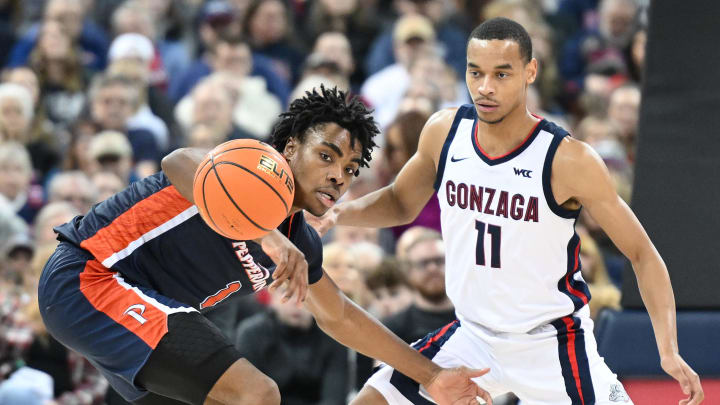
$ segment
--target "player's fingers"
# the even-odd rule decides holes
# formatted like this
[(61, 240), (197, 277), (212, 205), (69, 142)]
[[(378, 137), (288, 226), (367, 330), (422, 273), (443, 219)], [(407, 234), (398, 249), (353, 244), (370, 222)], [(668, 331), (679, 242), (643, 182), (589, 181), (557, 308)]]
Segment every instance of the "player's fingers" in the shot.
[[(479, 389), (478, 395), (477, 394), (476, 401), (478, 396), (480, 398), (484, 400), (487, 405), (492, 405), (492, 398), (489, 393), (481, 389)], [(480, 399), (477, 403), (481, 403)]]
[(482, 376), (486, 374), (490, 371), (490, 368), (478, 369), (473, 369), (467, 368), (462, 371), (469, 377), (467, 378), (474, 378)]
[(686, 370), (686, 373), (691, 374), (689, 377), (690, 382), (690, 386), (691, 396), (688, 405), (695, 405), (699, 404), (703, 401), (704, 397), (704, 392), (701, 385), (699, 377), (694, 371), (690, 370)]

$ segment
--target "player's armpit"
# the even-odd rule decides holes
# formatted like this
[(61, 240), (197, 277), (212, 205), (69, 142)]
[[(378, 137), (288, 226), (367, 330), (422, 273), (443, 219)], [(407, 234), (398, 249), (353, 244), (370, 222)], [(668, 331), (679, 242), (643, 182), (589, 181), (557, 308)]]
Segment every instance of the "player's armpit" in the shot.
[(208, 151), (203, 149), (195, 148), (180, 148), (172, 152), (162, 159), (161, 164), (161, 168), (173, 185), (184, 198), (193, 203), (194, 203), (193, 192), (193, 183), (195, 172), (198, 166), (203, 160)]

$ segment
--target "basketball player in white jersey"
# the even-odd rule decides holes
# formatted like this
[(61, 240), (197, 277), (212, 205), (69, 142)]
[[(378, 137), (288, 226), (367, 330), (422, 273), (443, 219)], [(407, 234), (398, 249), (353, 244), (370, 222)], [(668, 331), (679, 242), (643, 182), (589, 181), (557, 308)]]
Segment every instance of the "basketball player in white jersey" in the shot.
[[(434, 113), (423, 129), (417, 151), (391, 185), (356, 200), (337, 205), (318, 222), (321, 231), (335, 223), (354, 226), (389, 227), (407, 223), (414, 219), (435, 191), (441, 204), (442, 233), (447, 247), (446, 270), (447, 293), (455, 306), (458, 320), (412, 345), (441, 366), (490, 367), (491, 371), (476, 382), (494, 396), (513, 391), (525, 404), (563, 405), (631, 404), (622, 386), (597, 353), (588, 307), (589, 293), (580, 271), (579, 238), (573, 229), (582, 206), (586, 209), (632, 262), (644, 302), (650, 314), (663, 369), (679, 382), (686, 397), (680, 405), (698, 405), (704, 397), (699, 378), (678, 353), (674, 297), (665, 265), (635, 215), (617, 195), (607, 169), (596, 153), (585, 143), (572, 139), (564, 129), (526, 111), (526, 93), (537, 74), (537, 61), (532, 58), (531, 40), (522, 26), (508, 19), (492, 19), (475, 28), (468, 41), (466, 82), (474, 104)], [(421, 386), (386, 365), (369, 380), (352, 405), (385, 404), (432, 404)]]

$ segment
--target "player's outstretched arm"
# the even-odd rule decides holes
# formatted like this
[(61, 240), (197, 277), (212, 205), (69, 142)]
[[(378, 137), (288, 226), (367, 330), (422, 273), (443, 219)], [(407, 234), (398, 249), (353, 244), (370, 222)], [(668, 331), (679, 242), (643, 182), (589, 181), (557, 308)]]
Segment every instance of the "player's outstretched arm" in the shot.
[(436, 165), (444, 142), (454, 118), (456, 109), (446, 109), (432, 115), (421, 132), (417, 151), (404, 166), (393, 182), (389, 185), (355, 200), (338, 204), (317, 221), (309, 221), (321, 235), (336, 224), (379, 228), (406, 224), (415, 219), (435, 191), (433, 187), (436, 174)]
[(565, 139), (559, 148), (552, 169), (552, 177), (553, 191), (558, 202), (566, 201), (571, 198), (579, 201), (619, 248), (631, 261), (637, 278), (640, 291), (652, 322), (663, 369), (680, 383), (683, 391), (689, 397), (680, 402), (681, 405), (697, 405), (705, 398), (698, 376), (679, 354), (677, 340), (675, 302), (669, 276), (665, 264), (640, 223), (629, 207), (617, 194), (607, 168), (600, 158), (587, 144), (571, 139)]
[(172, 184), (184, 198), (194, 204), (193, 191), (193, 183), (195, 171), (206, 155), (209, 150), (197, 148), (180, 148), (175, 150), (162, 159), (161, 164), (161, 168)]
[(482, 397), (488, 404), (493, 404), (490, 395), (475, 384), (471, 379), (486, 374), (490, 369), (475, 370), (462, 367), (450, 369), (443, 369), (413, 349), (351, 301), (339, 290), (325, 273), (318, 282), (310, 286), (306, 306), (313, 314), (320, 328), (340, 343), (368, 356), (381, 360), (424, 386), (438, 404), (443, 405), (478, 404), (476, 397)]

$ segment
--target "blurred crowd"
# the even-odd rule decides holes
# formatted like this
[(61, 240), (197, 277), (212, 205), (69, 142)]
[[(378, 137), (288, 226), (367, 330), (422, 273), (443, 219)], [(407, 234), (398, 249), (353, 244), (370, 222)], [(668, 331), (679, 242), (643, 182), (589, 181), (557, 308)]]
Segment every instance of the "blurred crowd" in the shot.
[[(344, 199), (351, 199), (388, 184), (416, 149), (421, 128), (433, 111), (470, 102), (465, 85), (465, 47), (469, 32), (485, 19), (502, 16), (519, 21), (530, 33), (540, 72), (529, 92), (528, 110), (567, 128), (573, 136), (590, 144), (607, 164), (621, 198), (630, 198), (645, 52), (647, 0), (15, 0), (0, 0), (0, 256), (0, 404), (119, 404), (124, 402), (86, 360), (62, 346), (44, 331), (35, 298), (39, 273), (57, 243), (52, 228), (77, 216), (134, 181), (159, 170), (159, 160), (176, 147), (191, 146), (208, 148), (233, 138), (267, 139), (277, 118), (290, 101), (319, 84), (349, 91), (372, 108), (381, 131), (370, 169), (363, 171)], [(324, 268), (346, 294), (409, 343), (454, 319), (453, 307), (444, 293), (444, 254), (437, 198), (433, 198), (412, 224), (387, 230), (338, 227), (325, 236)], [(259, 369), (277, 381), (285, 404), (343, 404), (371, 373), (373, 361), (344, 348), (320, 332), (308, 313), (262, 292), (207, 313)], [(592, 218), (583, 213), (577, 227), (581, 240), (582, 274), (591, 287), (593, 317), (604, 308), (619, 308), (623, 258)], [(35, 386), (31, 398), (21, 388)]]

